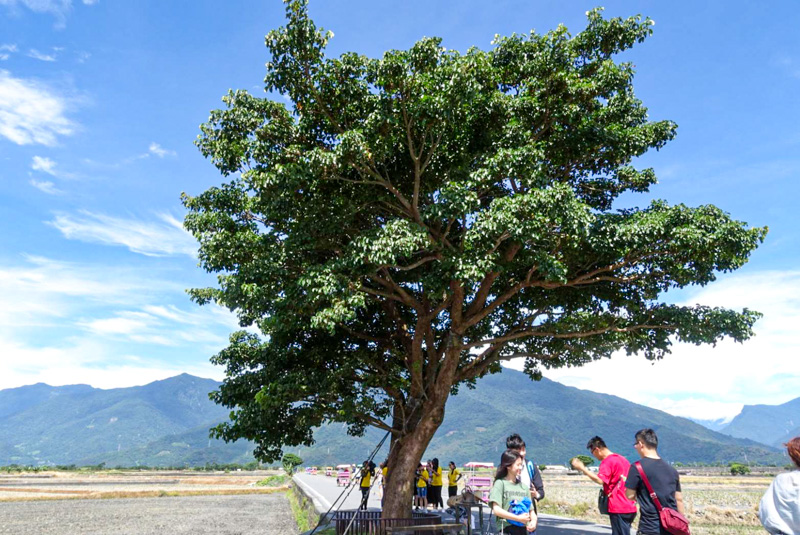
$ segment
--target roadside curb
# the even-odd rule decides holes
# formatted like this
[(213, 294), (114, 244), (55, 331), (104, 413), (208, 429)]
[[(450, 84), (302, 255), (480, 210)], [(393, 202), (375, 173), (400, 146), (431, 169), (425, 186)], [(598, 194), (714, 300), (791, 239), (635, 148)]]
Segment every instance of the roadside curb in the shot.
[(317, 512), (321, 515), (327, 512), (331, 505), (331, 503), (309, 485), (293, 475), (292, 480), (297, 490), (313, 503)]
[[(312, 502), (319, 517), (318, 523), (319, 527), (318, 531), (325, 528), (329, 525), (330, 519), (324, 519), (323, 517), (327, 512), (331, 505), (325, 498), (306, 483), (293, 475), (292, 480), (294, 489), (301, 494), (308, 500)], [(314, 529), (302, 533), (299, 535), (310, 535)]]

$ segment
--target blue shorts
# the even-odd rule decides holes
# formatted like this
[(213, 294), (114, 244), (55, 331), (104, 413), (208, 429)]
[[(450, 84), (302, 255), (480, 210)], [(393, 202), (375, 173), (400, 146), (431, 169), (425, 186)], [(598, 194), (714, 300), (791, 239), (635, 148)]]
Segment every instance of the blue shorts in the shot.
[(427, 497), (427, 487), (417, 487), (417, 496), (422, 497)]

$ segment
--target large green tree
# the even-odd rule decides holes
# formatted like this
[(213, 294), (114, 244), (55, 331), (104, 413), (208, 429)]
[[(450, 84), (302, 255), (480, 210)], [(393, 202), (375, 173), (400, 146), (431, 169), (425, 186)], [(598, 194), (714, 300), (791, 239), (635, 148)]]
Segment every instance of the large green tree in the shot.
[(766, 229), (748, 227), (714, 206), (689, 207), (657, 201), (644, 208), (614, 210), (614, 202), (624, 192), (645, 192), (657, 182), (653, 170), (632, 167), (635, 158), (675, 137), (675, 123), (649, 120), (645, 106), (633, 95), (633, 66), (613, 58), (652, 33), (649, 18), (604, 19), (599, 9), (588, 13), (587, 28), (573, 36), (562, 26), (548, 33), (497, 37), (490, 51), (471, 48), (463, 54), (443, 47), (439, 38), (424, 38), (408, 50), (391, 50), (377, 60), (352, 52), (328, 59), (324, 51), (332, 34), (314, 26), (304, 0), (287, 1), (287, 25), (268, 34), (267, 99), (231, 91), (203, 127), (197, 145), (230, 181), (196, 196), (185, 196), (186, 226), (199, 239), (201, 267), (218, 275), (218, 287), (190, 291), (199, 304), (214, 301), (237, 313), (243, 328), (213, 360), (226, 367), (227, 377), (213, 399), (232, 409), (231, 420), (214, 430), (223, 439), (247, 438), (257, 443), (256, 455), (267, 462), (280, 458), (282, 445), (312, 444), (314, 428), (328, 422), (346, 422), (354, 434), (372, 426), (391, 432), (385, 515), (409, 515), (414, 469), (443, 419), (448, 396), (486, 374), (501, 371), (500, 362), (523, 357), (528, 375), (539, 378), (543, 368), (578, 366), (620, 351), (660, 360), (674, 342), (713, 343), (726, 336), (741, 341), (749, 337), (758, 313), (697, 306), (675, 306), (658, 301), (665, 290), (712, 282), (716, 274), (740, 267), (765, 236)]

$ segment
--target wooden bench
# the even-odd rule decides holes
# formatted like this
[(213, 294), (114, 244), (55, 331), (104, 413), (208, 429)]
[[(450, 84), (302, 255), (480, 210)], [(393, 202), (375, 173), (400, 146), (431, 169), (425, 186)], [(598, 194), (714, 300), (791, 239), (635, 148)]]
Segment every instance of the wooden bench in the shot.
[(387, 534), (398, 535), (413, 535), (417, 532), (435, 532), (440, 531), (444, 533), (448, 533), (459, 534), (466, 526), (462, 524), (426, 524), (428, 525), (406, 526), (390, 526), (385, 528)]

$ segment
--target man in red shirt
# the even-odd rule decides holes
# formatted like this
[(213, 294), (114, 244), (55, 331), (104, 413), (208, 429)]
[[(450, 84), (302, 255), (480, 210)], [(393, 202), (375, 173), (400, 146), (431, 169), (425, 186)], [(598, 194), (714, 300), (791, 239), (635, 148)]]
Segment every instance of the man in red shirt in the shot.
[(600, 466), (597, 474), (590, 472), (578, 458), (573, 459), (571, 463), (574, 469), (580, 471), (594, 482), (603, 486), (603, 491), (608, 497), (608, 511), (613, 535), (630, 535), (631, 524), (635, 518), (637, 509), (635, 502), (627, 498), (625, 490), (625, 485), (630, 466), (629, 460), (609, 450), (602, 438), (595, 436), (587, 442), (587, 448), (594, 457), (600, 461)]

